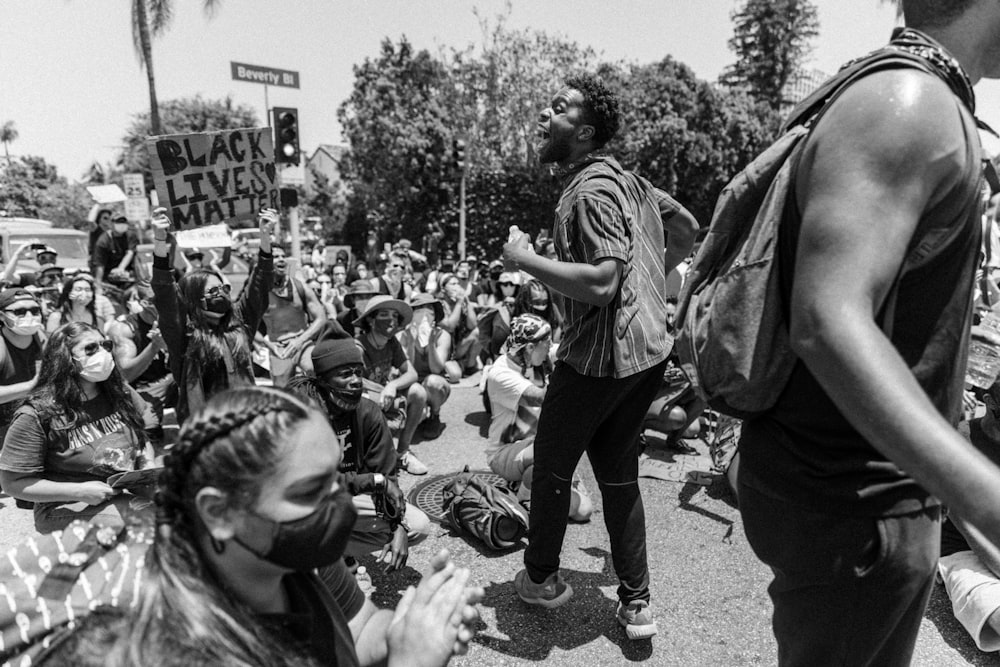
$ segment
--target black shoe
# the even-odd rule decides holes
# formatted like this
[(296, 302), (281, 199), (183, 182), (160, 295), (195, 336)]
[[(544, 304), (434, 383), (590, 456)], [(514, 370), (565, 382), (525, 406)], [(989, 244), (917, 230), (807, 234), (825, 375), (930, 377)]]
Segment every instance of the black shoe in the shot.
[(441, 421), (438, 414), (432, 414), (419, 425), (420, 436), (425, 440), (432, 440), (438, 438), (444, 430), (445, 426)]

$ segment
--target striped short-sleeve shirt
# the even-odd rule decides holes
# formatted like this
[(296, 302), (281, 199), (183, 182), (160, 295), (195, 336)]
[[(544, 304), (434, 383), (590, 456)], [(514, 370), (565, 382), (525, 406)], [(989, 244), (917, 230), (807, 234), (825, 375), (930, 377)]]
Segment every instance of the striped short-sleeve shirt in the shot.
[(600, 307), (566, 298), (564, 336), (558, 350), (558, 357), (582, 375), (623, 378), (653, 367), (667, 357), (673, 342), (666, 325), (666, 274), (664, 262), (665, 241), (664, 222), (681, 209), (677, 202), (643, 178), (625, 170), (610, 156), (595, 156), (566, 176), (567, 183), (556, 210), (553, 238), (560, 261), (594, 264), (608, 258), (621, 262), (622, 270), (618, 293), (608, 305)]

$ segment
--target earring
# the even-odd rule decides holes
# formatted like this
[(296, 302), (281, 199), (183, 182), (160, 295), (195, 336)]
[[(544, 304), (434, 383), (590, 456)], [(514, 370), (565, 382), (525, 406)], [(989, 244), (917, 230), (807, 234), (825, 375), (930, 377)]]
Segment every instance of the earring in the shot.
[(210, 535), (210, 541), (214, 552), (220, 555), (224, 553), (226, 546), (225, 542), (217, 539)]

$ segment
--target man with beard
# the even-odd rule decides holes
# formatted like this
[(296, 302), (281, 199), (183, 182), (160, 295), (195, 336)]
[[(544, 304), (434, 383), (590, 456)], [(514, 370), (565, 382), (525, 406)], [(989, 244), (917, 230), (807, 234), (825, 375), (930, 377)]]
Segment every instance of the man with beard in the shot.
[(409, 545), (424, 538), (429, 533), (430, 522), (426, 514), (407, 503), (397, 480), (397, 458), (389, 428), (377, 404), (363, 396), (364, 365), (361, 351), (355, 340), (347, 337), (324, 338), (313, 347), (311, 355), (315, 375), (297, 378), (289, 385), (291, 389), (316, 401), (326, 413), (343, 453), (339, 469), (344, 475), (344, 482), (352, 495), (358, 514), (346, 552), (349, 557), (357, 558), (381, 548), (379, 560), (385, 562), (389, 571), (401, 569), (406, 563)]
[(597, 153), (615, 134), (619, 126), (618, 100), (597, 77), (585, 75), (569, 79), (540, 116), (538, 153), (541, 163), (554, 163), (565, 185), (557, 207), (553, 234), (559, 262), (534, 254), (528, 237), (513, 227), (503, 255), (507, 271), (523, 270), (565, 295), (566, 317), (564, 335), (542, 407), (535, 441), (529, 543), (524, 556), (525, 568), (515, 577), (515, 591), (523, 601), (552, 609), (570, 600), (572, 589), (559, 574), (559, 557), (567, 524), (573, 473), (584, 451), (588, 453), (601, 493), (615, 570), (619, 578), (617, 619), (630, 639), (648, 638), (658, 632), (651, 610), (643, 507), (638, 484), (638, 442), (644, 413), (659, 386), (672, 342), (666, 328), (666, 273), (690, 251), (698, 226), (692, 216), (678, 203), (644, 179), (622, 169), (614, 158)]
[(273, 245), (274, 267), (274, 282), (268, 295), (269, 305), (263, 317), (263, 328), (266, 334), (256, 333), (256, 342), (265, 346), (269, 350), (271, 378), (275, 387), (285, 387), (299, 365), (305, 373), (311, 372), (311, 359), (309, 353), (317, 336), (327, 322), (326, 311), (313, 291), (305, 288), (301, 281), (288, 274), (288, 264), (284, 248)]

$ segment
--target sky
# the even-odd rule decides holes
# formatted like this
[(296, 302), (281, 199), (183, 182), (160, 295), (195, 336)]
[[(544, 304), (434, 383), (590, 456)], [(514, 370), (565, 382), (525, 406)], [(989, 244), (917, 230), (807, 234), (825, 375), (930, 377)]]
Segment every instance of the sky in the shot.
[[(206, 17), (200, 0), (174, 0), (175, 16), (169, 31), (152, 44), (158, 97), (161, 101), (198, 94), (217, 99), (227, 96), (255, 108), (265, 126), (265, 88), (261, 84), (231, 80), (231, 61), (300, 72), (301, 88), (267, 87), (269, 105), (299, 108), (301, 147), (309, 155), (321, 144), (342, 141), (335, 111), (353, 88), (353, 65), (377, 56), (382, 39), (406, 37), (416, 47), (433, 51), (481, 44), (480, 16), (492, 18), (505, 11), (505, 0), (222, 0), (213, 18)], [(131, 39), (129, 0), (0, 0), (0, 124), (12, 119), (20, 136), (10, 147), (12, 155), (41, 155), (72, 181), (80, 178), (92, 162), (113, 162), (133, 114), (149, 109), (148, 87)], [(669, 55), (688, 65), (703, 79), (714, 80), (735, 57), (726, 44), (732, 33), (731, 15), (737, 0), (511, 0), (510, 27), (538, 29), (591, 47), (605, 59), (650, 63)], [(896, 22), (895, 9), (877, 0), (816, 0), (821, 28), (807, 66), (833, 74), (843, 62), (884, 44)], [(976, 86), (981, 117), (1000, 128), (1000, 83), (986, 82)], [(539, 91), (542, 101), (553, 91)]]

